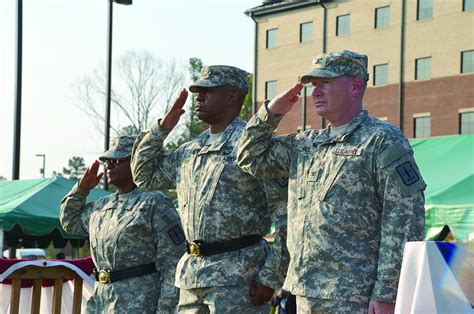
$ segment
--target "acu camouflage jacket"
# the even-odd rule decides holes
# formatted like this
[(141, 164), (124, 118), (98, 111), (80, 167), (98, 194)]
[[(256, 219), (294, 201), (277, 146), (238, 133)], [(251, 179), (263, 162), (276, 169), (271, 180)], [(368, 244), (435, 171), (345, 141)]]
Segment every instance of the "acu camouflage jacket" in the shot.
[(287, 180), (265, 181), (256, 179), (239, 168), (236, 162), (236, 144), (246, 123), (235, 118), (226, 128), (222, 135), (212, 145), (206, 145), (209, 135), (209, 130), (202, 133), (198, 138), (179, 147), (176, 151), (170, 152), (163, 147), (163, 142), (170, 131), (161, 128), (157, 122), (150, 129), (140, 133), (134, 146), (132, 161), (132, 170), (135, 182), (144, 189), (176, 188), (181, 216), (187, 241), (202, 240), (208, 242), (214, 242), (234, 239), (255, 234), (263, 236), (269, 232), (272, 220), (276, 222), (276, 233), (275, 240), (270, 251), (266, 241), (239, 250), (205, 257), (195, 257), (185, 253), (177, 266), (176, 285), (182, 288), (213, 287), (246, 283), (255, 279), (267, 286), (277, 289), (282, 286), (288, 263), (288, 255), (286, 247), (286, 210)]
[(410, 145), (401, 132), (392, 125), (369, 116), (366, 111), (361, 111), (341, 134), (331, 137), (329, 130), (313, 130), (285, 137), (272, 137), (273, 132), (281, 119), (282, 115), (273, 115), (263, 106), (249, 122), (239, 144), (238, 163), (244, 170), (258, 177), (276, 178), (289, 176), (288, 215), (288, 238), (287, 243), (291, 258), (286, 285), (295, 294), (308, 297), (359, 302), (366, 302), (370, 299), (391, 302), (395, 301), (404, 245), (406, 241), (417, 241), (422, 239), (424, 224), (424, 190), (426, 186), (415, 163)]

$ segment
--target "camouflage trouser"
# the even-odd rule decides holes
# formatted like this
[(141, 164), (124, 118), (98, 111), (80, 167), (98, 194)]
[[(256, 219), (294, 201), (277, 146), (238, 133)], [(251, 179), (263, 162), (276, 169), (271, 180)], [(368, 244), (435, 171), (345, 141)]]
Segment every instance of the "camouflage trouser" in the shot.
[(179, 304), (178, 308), (179, 313), (196, 313), (201, 314), (208, 313), (212, 314), (231, 313), (243, 313), (247, 314), (258, 313), (269, 313), (269, 307), (267, 306), (257, 307), (252, 304), (249, 297), (249, 284), (245, 284), (243, 285), (239, 285), (218, 287), (187, 289), (180, 288)]
[(300, 296), (296, 296), (297, 312), (299, 314), (304, 314), (308, 313), (315, 314), (344, 314), (348, 313), (353, 314), (368, 314), (368, 303), (360, 303), (344, 301), (312, 298), (304, 297)]

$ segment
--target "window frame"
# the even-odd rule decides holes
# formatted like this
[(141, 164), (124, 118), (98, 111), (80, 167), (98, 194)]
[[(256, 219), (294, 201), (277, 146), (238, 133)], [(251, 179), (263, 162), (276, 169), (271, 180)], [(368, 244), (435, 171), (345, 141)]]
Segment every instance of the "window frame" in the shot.
[[(432, 75), (432, 57), (430, 56), (426, 57), (416, 58), (415, 61), (415, 80), (426, 80), (431, 79)], [(429, 75), (428, 77), (419, 77), (419, 66), (418, 62), (420, 62), (424, 60), (430, 60)]]
[[(474, 10), (474, 0), (463, 0), (462, 5), (462, 12), (468, 12)], [(472, 6), (470, 8), (466, 10), (466, 3), (467, 1), (471, 1), (470, 5)]]
[[(270, 49), (277, 48), (278, 46), (278, 28), (274, 28), (266, 30), (266, 49)], [(272, 37), (274, 40), (274, 46), (269, 47), (270, 41), (270, 35), (272, 32), (272, 35), (274, 31), (274, 37)]]
[[(433, 0), (417, 0), (417, 21), (430, 19), (433, 18), (434, 8), (434, 4)], [(431, 3), (431, 9), (430, 16), (426, 17), (422, 16), (424, 17), (419, 16), (421, 15), (420, 7), (420, 3), (423, 1), (430, 1)], [(426, 10), (426, 8), (424, 8), (422, 9)]]
[[(336, 36), (339, 36), (350, 35), (350, 14), (344, 14), (336, 17)], [(347, 33), (341, 33), (338, 31), (340, 31), (339, 27), (341, 24), (342, 18), (346, 18), (346, 17), (348, 18), (347, 27)]]
[[(473, 73), (474, 71), (474, 50), (467, 50), (465, 51), (461, 51), (461, 62), (460, 67), (461, 65), (460, 73)], [(472, 55), (472, 57), (471, 57), (473, 61), (470, 65), (470, 71), (464, 71), (464, 65), (465, 53), (471, 53)]]
[[(413, 120), (413, 137), (416, 138), (427, 138), (431, 137), (431, 115), (418, 115), (420, 116), (414, 115)], [(425, 119), (427, 119), (427, 121), (429, 121), (428, 135), (426, 137), (424, 133), (423, 135), (425, 136), (417, 136), (417, 120), (421, 122), (422, 121)], [(425, 128), (422, 129), (425, 130)]]
[[(376, 8), (375, 9), (375, 15), (374, 28), (377, 29), (381, 29), (388, 28), (390, 25), (390, 5), (385, 6)], [(387, 20), (387, 24), (382, 26), (378, 26), (378, 20), (379, 22), (378, 16), (379, 9), (381, 13), (382, 8), (383, 9), (387, 9), (388, 11)]]
[[(274, 98), (278, 93), (278, 80), (272, 80), (268, 81), (265, 81), (265, 98), (266, 100), (270, 100)], [(272, 96), (274, 97), (268, 97), (269, 92), (269, 88), (270, 84), (275, 84), (274, 89), (275, 87), (275, 92), (274, 90), (275, 95)]]
[[(389, 71), (389, 64), (387, 63), (382, 63), (384, 64), (379, 64), (373, 65), (373, 86), (381, 86), (388, 85), (389, 79), (388, 73)], [(384, 82), (377, 84), (377, 77), (378, 77), (376, 69), (378, 68), (382, 69), (382, 66), (385, 67), (385, 71), (381, 73), (383, 73), (385, 72), (386, 76), (385, 78), (385, 82)]]
[[(308, 43), (313, 41), (313, 21), (310, 21), (306, 22), (300, 23), (300, 26), (299, 43)], [(311, 29), (310, 35), (310, 39), (305, 41), (303, 41), (303, 28), (305, 25), (309, 25), (310, 24), (311, 26), (310, 31)]]
[[(458, 123), (459, 128), (458, 129), (458, 134), (474, 134), (474, 116), (474, 111), (462, 111), (458, 113), (459, 125)], [(472, 128), (472, 132), (461, 132), (463, 131), (462, 127), (463, 125), (462, 120), (462, 116), (465, 115), (472, 115), (473, 117), (473, 121), (472, 125), (473, 125), (471, 128)]]

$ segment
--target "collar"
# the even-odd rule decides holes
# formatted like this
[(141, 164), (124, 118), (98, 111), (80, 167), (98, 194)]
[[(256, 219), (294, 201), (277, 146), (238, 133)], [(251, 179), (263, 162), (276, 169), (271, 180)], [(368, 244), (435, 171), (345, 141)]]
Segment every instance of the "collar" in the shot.
[(209, 146), (206, 147), (205, 145), (210, 135), (210, 129), (208, 129), (199, 135), (191, 144), (188, 149), (195, 150), (200, 150), (205, 148), (202, 153), (213, 151), (220, 151), (232, 137), (235, 133), (235, 130), (240, 127), (244, 127), (246, 123), (237, 117), (224, 129), (224, 130), (219, 138)]
[(349, 123), (349, 124), (345, 130), (339, 134), (335, 136), (331, 136), (329, 130), (330, 126), (329, 126), (323, 130), (318, 137), (314, 138), (313, 144), (330, 144), (340, 142), (346, 142), (359, 126), (365, 121), (369, 118), (368, 112), (365, 110), (361, 110)]

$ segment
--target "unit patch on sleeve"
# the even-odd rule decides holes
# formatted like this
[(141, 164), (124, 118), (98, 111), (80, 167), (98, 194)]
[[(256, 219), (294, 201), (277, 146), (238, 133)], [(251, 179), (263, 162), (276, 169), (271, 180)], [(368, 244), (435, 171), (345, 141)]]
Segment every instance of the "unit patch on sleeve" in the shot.
[(168, 231), (168, 234), (171, 239), (175, 245), (178, 245), (182, 243), (185, 239), (184, 233), (179, 225), (176, 225)]
[(407, 186), (411, 185), (419, 181), (420, 178), (410, 162), (408, 161), (396, 167), (396, 170), (402, 179), (404, 184)]

